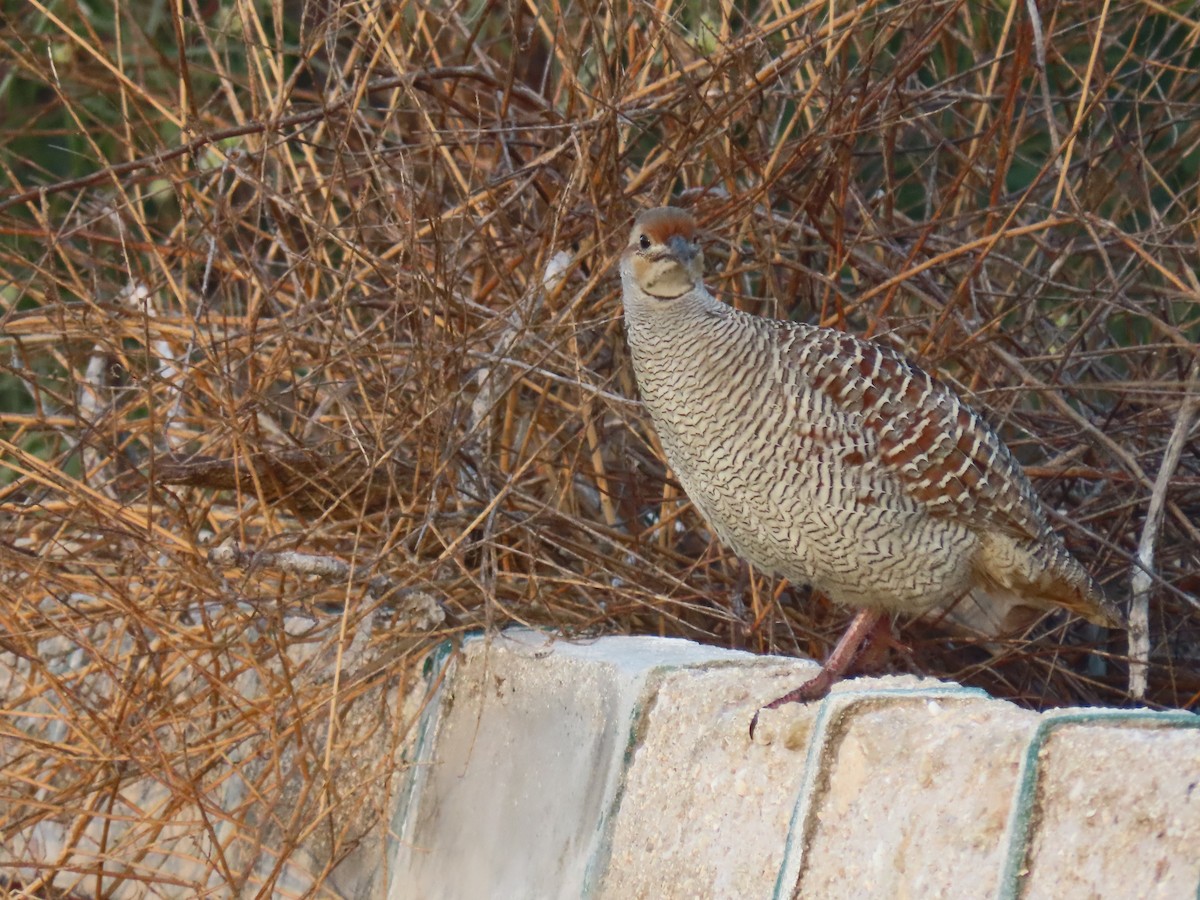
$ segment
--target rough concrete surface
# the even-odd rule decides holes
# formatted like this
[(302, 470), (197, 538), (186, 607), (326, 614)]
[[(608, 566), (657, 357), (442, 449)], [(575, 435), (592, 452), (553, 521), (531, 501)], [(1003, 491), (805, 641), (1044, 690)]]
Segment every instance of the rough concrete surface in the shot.
[[(610, 868), (599, 895), (607, 900), (648, 897), (768, 897), (783, 857), (789, 821), (804, 768), (804, 756), (780, 742), (751, 743), (747, 730), (753, 711), (817, 669), (814, 664), (773, 664), (678, 671), (664, 676), (627, 778), (613, 836)], [(797, 706), (786, 719), (802, 730), (812, 720), (813, 710)]]
[(798, 895), (805, 898), (962, 898), (995, 896), (1004, 859), (1004, 836), (1021, 755), (1035, 724), (1036, 716), (1005, 703), (970, 697), (865, 699), (846, 711), (842, 724), (831, 733), (830, 768), (822, 796), (816, 800), (816, 821), (807, 844)]
[(647, 682), (656, 673), (673, 667), (752, 657), (681, 641), (664, 641), (652, 638), (608, 638), (590, 645), (555, 642), (531, 632), (514, 632), (491, 640), (470, 642), (453, 677), (453, 691), (444, 701), (431, 764), (417, 768), (422, 777), (400, 832), (389, 898), (578, 898), (587, 894), (608, 865), (608, 824), (617, 802), (628, 750), (647, 698)]
[[(764, 712), (754, 742), (746, 731), (755, 709), (814, 673), (814, 663), (753, 656), (672, 639), (616, 637), (574, 644), (522, 631), (469, 640), (458, 654), (445, 645), (419, 671), (396, 677), (342, 702), (330, 782), (340, 798), (336, 818), (288, 856), (275, 890), (313, 896), (434, 900), (752, 898), (1182, 898), (1200, 898), (1200, 750), (1200, 718), (1175, 713), (1129, 721), (1130, 712), (1091, 710), (1036, 714), (952, 685), (911, 678), (856, 679), (840, 683), (827, 701)], [(75, 835), (80, 864), (103, 852), (129, 869), (102, 884), (107, 897), (142, 897), (151, 892), (140, 876), (169, 872), (180, 890), (158, 884), (156, 895), (193, 896), (188, 880), (203, 879), (216, 840), (239, 873), (235, 884), (213, 873), (208, 884), (217, 895), (252, 896), (272, 865), (276, 819), (286, 819), (304, 804), (305, 773), (290, 755), (266, 764), (248, 752), (207, 774), (205, 802), (224, 816), (213, 833), (198, 830), (199, 809), (177, 803), (160, 777), (131, 782), (111, 803), (121, 819), (80, 821)], [(72, 821), (48, 820), (10, 835), (9, 858), (30, 861), (12, 872), (30, 880), (63, 853)], [(53, 710), (30, 704), (10, 719), (13, 727), (54, 738)], [(290, 664), (332, 673), (336, 648), (291, 652)], [(22, 661), (0, 655), (0, 688), (20, 686)], [(320, 716), (304, 734), (318, 758), (329, 728)], [(247, 699), (263, 693), (256, 673), (247, 673), (231, 687)], [(22, 745), (0, 741), (0, 764), (9, 764)], [(365, 666), (374, 658), (347, 651), (342, 661)], [(73, 890), (68, 866), (54, 885)], [(352, 849), (330, 873), (332, 857)]]
[(1051, 735), (1042, 751), (1035, 814), (1037, 825), (1028, 860), (1029, 873), (1024, 888), (1026, 897), (1087, 898), (1200, 898), (1200, 729), (1165, 730), (1148, 726), (1073, 726)]

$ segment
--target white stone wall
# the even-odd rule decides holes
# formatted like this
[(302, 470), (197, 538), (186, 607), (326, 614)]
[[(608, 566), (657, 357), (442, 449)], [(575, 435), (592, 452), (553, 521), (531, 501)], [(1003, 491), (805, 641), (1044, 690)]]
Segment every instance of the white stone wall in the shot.
[[(127, 783), (111, 816), (55, 818), (21, 831), (4, 851), (8, 875), (29, 884), (52, 870), (55, 886), (92, 895), (98, 882), (84, 873), (103, 840), (109, 868), (101, 887), (112, 897), (194, 897), (202, 885), (214, 896), (254, 896), (271, 883), (274, 896), (412, 900), (704, 898), (1056, 898), (1200, 898), (1200, 715), (1072, 709), (1039, 715), (958, 686), (911, 678), (859, 679), (841, 683), (826, 701), (765, 712), (754, 742), (747, 733), (753, 711), (813, 673), (814, 663), (724, 651), (679, 640), (617, 636), (576, 644), (519, 631), (470, 641), (458, 652), (444, 645), (426, 661), (423, 677), (392, 679), (343, 702), (342, 737), (361, 734), (352, 758), (330, 759), (333, 780), (352, 793), (333, 821), (356, 850), (329, 872), (331, 836), (319, 827), (304, 846), (278, 859), (269, 822), (292, 815), (303, 789), (302, 771), (281, 770), (288, 791), (246, 806), (248, 786), (272, 760), (240, 760), (237, 774), (216, 767), (206, 772), (206, 803), (230, 814), (211, 831), (198, 828), (199, 811), (178, 801), (167, 779), (151, 777)], [(154, 830), (153, 853), (120, 856), (145, 830)], [(218, 846), (239, 883), (224, 883), (212, 863)], [(308, 740), (320, 748), (328, 723), (319, 716)], [(249, 702), (261, 686), (247, 681), (236, 686)]]
[(1200, 877), (1200, 716), (1078, 709), (1037, 715), (970, 689), (911, 678), (858, 679), (840, 684), (826, 702), (765, 713), (754, 743), (746, 728), (755, 709), (810, 674), (812, 664), (716, 650), (677, 640), (614, 637), (577, 645), (520, 632), (470, 643), (447, 685), (411, 804), (397, 813), (388, 898), (788, 898), (1162, 897), (1196, 900)]

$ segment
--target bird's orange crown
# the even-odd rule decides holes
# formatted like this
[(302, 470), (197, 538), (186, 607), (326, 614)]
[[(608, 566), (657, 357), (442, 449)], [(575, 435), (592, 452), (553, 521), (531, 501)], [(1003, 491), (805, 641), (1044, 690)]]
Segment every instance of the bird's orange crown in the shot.
[(667, 244), (672, 236), (679, 236), (690, 242), (695, 240), (697, 228), (695, 219), (689, 212), (675, 207), (659, 207), (642, 212), (637, 216), (635, 225), (645, 232), (649, 238), (661, 244)]

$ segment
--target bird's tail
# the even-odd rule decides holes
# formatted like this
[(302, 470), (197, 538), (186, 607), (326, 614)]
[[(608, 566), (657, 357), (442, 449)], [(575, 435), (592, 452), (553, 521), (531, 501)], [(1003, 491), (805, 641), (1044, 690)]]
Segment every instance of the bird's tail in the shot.
[(975, 632), (995, 637), (1024, 630), (1046, 611), (1062, 608), (1095, 624), (1110, 628), (1126, 628), (1124, 616), (1082, 566), (1061, 546), (1020, 542), (1009, 539), (989, 546), (986, 542), (976, 561), (976, 585), (967, 595), (944, 611), (947, 621)]

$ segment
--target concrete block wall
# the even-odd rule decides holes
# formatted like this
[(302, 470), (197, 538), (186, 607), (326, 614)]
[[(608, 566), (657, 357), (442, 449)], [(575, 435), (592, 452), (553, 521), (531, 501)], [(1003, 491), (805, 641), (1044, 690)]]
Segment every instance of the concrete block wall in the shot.
[(1188, 898), (1200, 897), (1200, 716), (1082, 709), (1037, 715), (961, 687), (911, 678), (860, 679), (842, 683), (826, 701), (765, 713), (753, 743), (746, 728), (755, 709), (813, 672), (812, 663), (755, 656), (655, 638), (611, 637), (584, 644), (555, 641), (529, 631), (470, 641), (454, 660), (413, 755), (410, 785), (392, 820), (387, 885), (374, 881), (371, 893), (390, 898), (746, 898), (933, 897)]
[[(754, 742), (747, 731), (753, 711), (815, 671), (810, 661), (760, 657), (657, 638), (613, 637), (573, 643), (519, 631), (440, 648), (425, 663), (423, 676), (390, 678), (340, 706), (340, 744), (356, 750), (330, 759), (332, 781), (355, 791), (335, 824), (355, 852), (333, 865), (328, 829), (315, 829), (308, 843), (277, 858), (273, 822), (293, 815), (307, 788), (302, 772), (267, 759), (232, 758), (205, 774), (206, 813), (216, 828), (197, 829), (203, 811), (178, 799), (158, 772), (127, 783), (100, 813), (44, 820), (14, 835), (0, 851), (6, 876), (28, 885), (52, 870), (55, 888), (121, 898), (194, 897), (200, 884), (213, 896), (296, 896), (406, 900), (713, 898), (1200, 898), (1200, 715), (1090, 710), (1036, 714), (958, 686), (911, 678), (858, 679), (840, 684), (826, 701), (764, 713)], [(332, 672), (338, 657), (299, 647), (291, 658)], [(233, 687), (251, 702), (263, 687), (249, 672)], [(328, 725), (316, 716), (304, 738), (319, 751)], [(365, 664), (363, 641), (345, 651), (342, 664)], [(0, 741), (0, 768), (21, 750), (21, 743)], [(0, 694), (19, 667), (0, 660)], [(101, 851), (107, 860), (104, 878), (87, 874)], [(219, 852), (234, 882), (210, 865)], [(407, 744), (395, 736), (417, 720)]]

